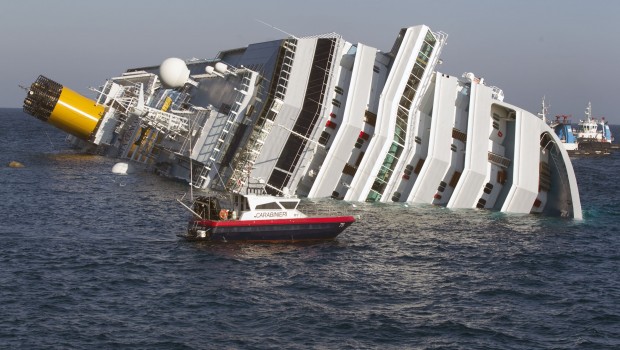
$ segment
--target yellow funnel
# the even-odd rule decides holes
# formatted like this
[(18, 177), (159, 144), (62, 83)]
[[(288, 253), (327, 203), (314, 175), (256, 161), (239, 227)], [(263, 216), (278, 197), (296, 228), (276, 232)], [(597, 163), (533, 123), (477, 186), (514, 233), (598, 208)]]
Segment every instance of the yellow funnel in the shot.
[(92, 135), (96, 131), (99, 121), (105, 112), (105, 107), (97, 104), (94, 100), (85, 97), (43, 76), (39, 76), (36, 82), (32, 84), (24, 103), (24, 110), (25, 112), (51, 124), (60, 129), (81, 139), (90, 140)]

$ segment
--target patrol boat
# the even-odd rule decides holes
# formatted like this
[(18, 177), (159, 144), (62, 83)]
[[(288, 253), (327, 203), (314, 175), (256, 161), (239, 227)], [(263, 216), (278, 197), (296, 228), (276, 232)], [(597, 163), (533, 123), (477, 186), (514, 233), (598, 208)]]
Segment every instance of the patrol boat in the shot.
[(232, 241), (280, 243), (326, 240), (333, 239), (354, 222), (355, 218), (349, 215), (337, 216), (324, 216), (306, 215), (299, 210), (300, 199), (292, 196), (274, 196), (266, 194), (262, 188), (249, 188), (248, 194), (232, 193), (228, 194), (218, 193), (198, 197), (193, 202), (193, 208), (189, 208), (194, 216), (189, 222), (187, 234), (183, 237), (192, 241), (197, 240), (227, 242)]

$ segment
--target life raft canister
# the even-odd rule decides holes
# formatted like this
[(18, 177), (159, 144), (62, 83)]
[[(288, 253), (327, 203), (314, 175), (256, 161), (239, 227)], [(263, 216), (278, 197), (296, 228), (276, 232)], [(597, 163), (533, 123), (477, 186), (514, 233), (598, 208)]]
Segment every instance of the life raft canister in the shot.
[(221, 209), (219, 213), (219, 218), (222, 220), (226, 220), (228, 217), (228, 210), (224, 209)]

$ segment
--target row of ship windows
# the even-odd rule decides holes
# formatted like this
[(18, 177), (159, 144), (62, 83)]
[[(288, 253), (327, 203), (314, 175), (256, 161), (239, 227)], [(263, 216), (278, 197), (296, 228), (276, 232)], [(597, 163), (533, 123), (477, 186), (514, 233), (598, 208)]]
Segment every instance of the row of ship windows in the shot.
[[(428, 55), (432, 52), (433, 46), (426, 43), (424, 43), (417, 60), (413, 67), (402, 95), (399, 105), (394, 136), (393, 146), (385, 157), (384, 162), (373, 184), (371, 193), (369, 193), (367, 200), (377, 200), (382, 194), (387, 184), (386, 179), (390, 178), (403, 148), (407, 134), (408, 114), (425, 68), (428, 62)], [(416, 136), (415, 142), (421, 143), (421, 139)]]
[(294, 209), (297, 207), (298, 203), (297, 201), (282, 201), (280, 202), (270, 202), (256, 205), (256, 209), (283, 209), (281, 208), (288, 209)]
[[(429, 59), (428, 56), (432, 51), (433, 45), (425, 42), (418, 56), (417, 62), (411, 72), (400, 102), (400, 107), (406, 110), (398, 114), (405, 114), (397, 117), (397, 123), (400, 126), (395, 130), (394, 139), (397, 150), (394, 152), (390, 151), (386, 157), (384, 163), (377, 178), (384, 177), (392, 172), (399, 154), (398, 149), (402, 149), (402, 145), (406, 136), (406, 130), (401, 124), (407, 124), (409, 107), (410, 108), (422, 75)], [(385, 183), (381, 184), (382, 181), (374, 181), (373, 190), (377, 190), (379, 197), (385, 187)], [(359, 137), (355, 145), (356, 148), (361, 148), (366, 138)], [(329, 138), (329, 134), (324, 132), (319, 142), (323, 141), (326, 144)], [(337, 107), (341, 107), (341, 102), (334, 98), (331, 103)], [(344, 90), (340, 87), (335, 87), (336, 94), (343, 94)], [(335, 123), (328, 121), (326, 127), (335, 127)], [(372, 70), (376, 73), (380, 72), (379, 67), (375, 65)], [(421, 144), (421, 139), (416, 136), (416, 142)], [(345, 170), (351, 171), (345, 165)], [(435, 42), (432, 35), (430, 38)], [(375, 115), (372, 126), (376, 119)]]

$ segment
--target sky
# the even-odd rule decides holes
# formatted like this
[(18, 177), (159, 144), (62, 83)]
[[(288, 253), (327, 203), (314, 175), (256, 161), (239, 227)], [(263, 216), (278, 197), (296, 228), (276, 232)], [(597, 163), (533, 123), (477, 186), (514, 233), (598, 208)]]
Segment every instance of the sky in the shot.
[(543, 95), (550, 105), (549, 115), (570, 114), (574, 122), (583, 117), (587, 104), (591, 101), (593, 116), (606, 118), (612, 124), (620, 124), (620, 109), (617, 104), (620, 79), (620, 1), (612, 0), (425, 0), (379, 1), (355, 0), (257, 1), (123, 0), (92, 1), (74, 0), (4, 0), (0, 12), (0, 107), (21, 108), (26, 92), (18, 86), (28, 86), (42, 74), (90, 98), (95, 97), (89, 87), (100, 87), (108, 78), (120, 75), (129, 68), (159, 64), (168, 57), (191, 58), (213, 58), (220, 51), (283, 38), (289, 33), (298, 37), (335, 32), (349, 42), (366, 44), (384, 51), (390, 50), (400, 28), (424, 24), (433, 30), (448, 33), (448, 39), (441, 56), (443, 63), (436, 69), (451, 76), (471, 72), (485, 79), (487, 84), (501, 88), (505, 95), (504, 101), (537, 114)]

